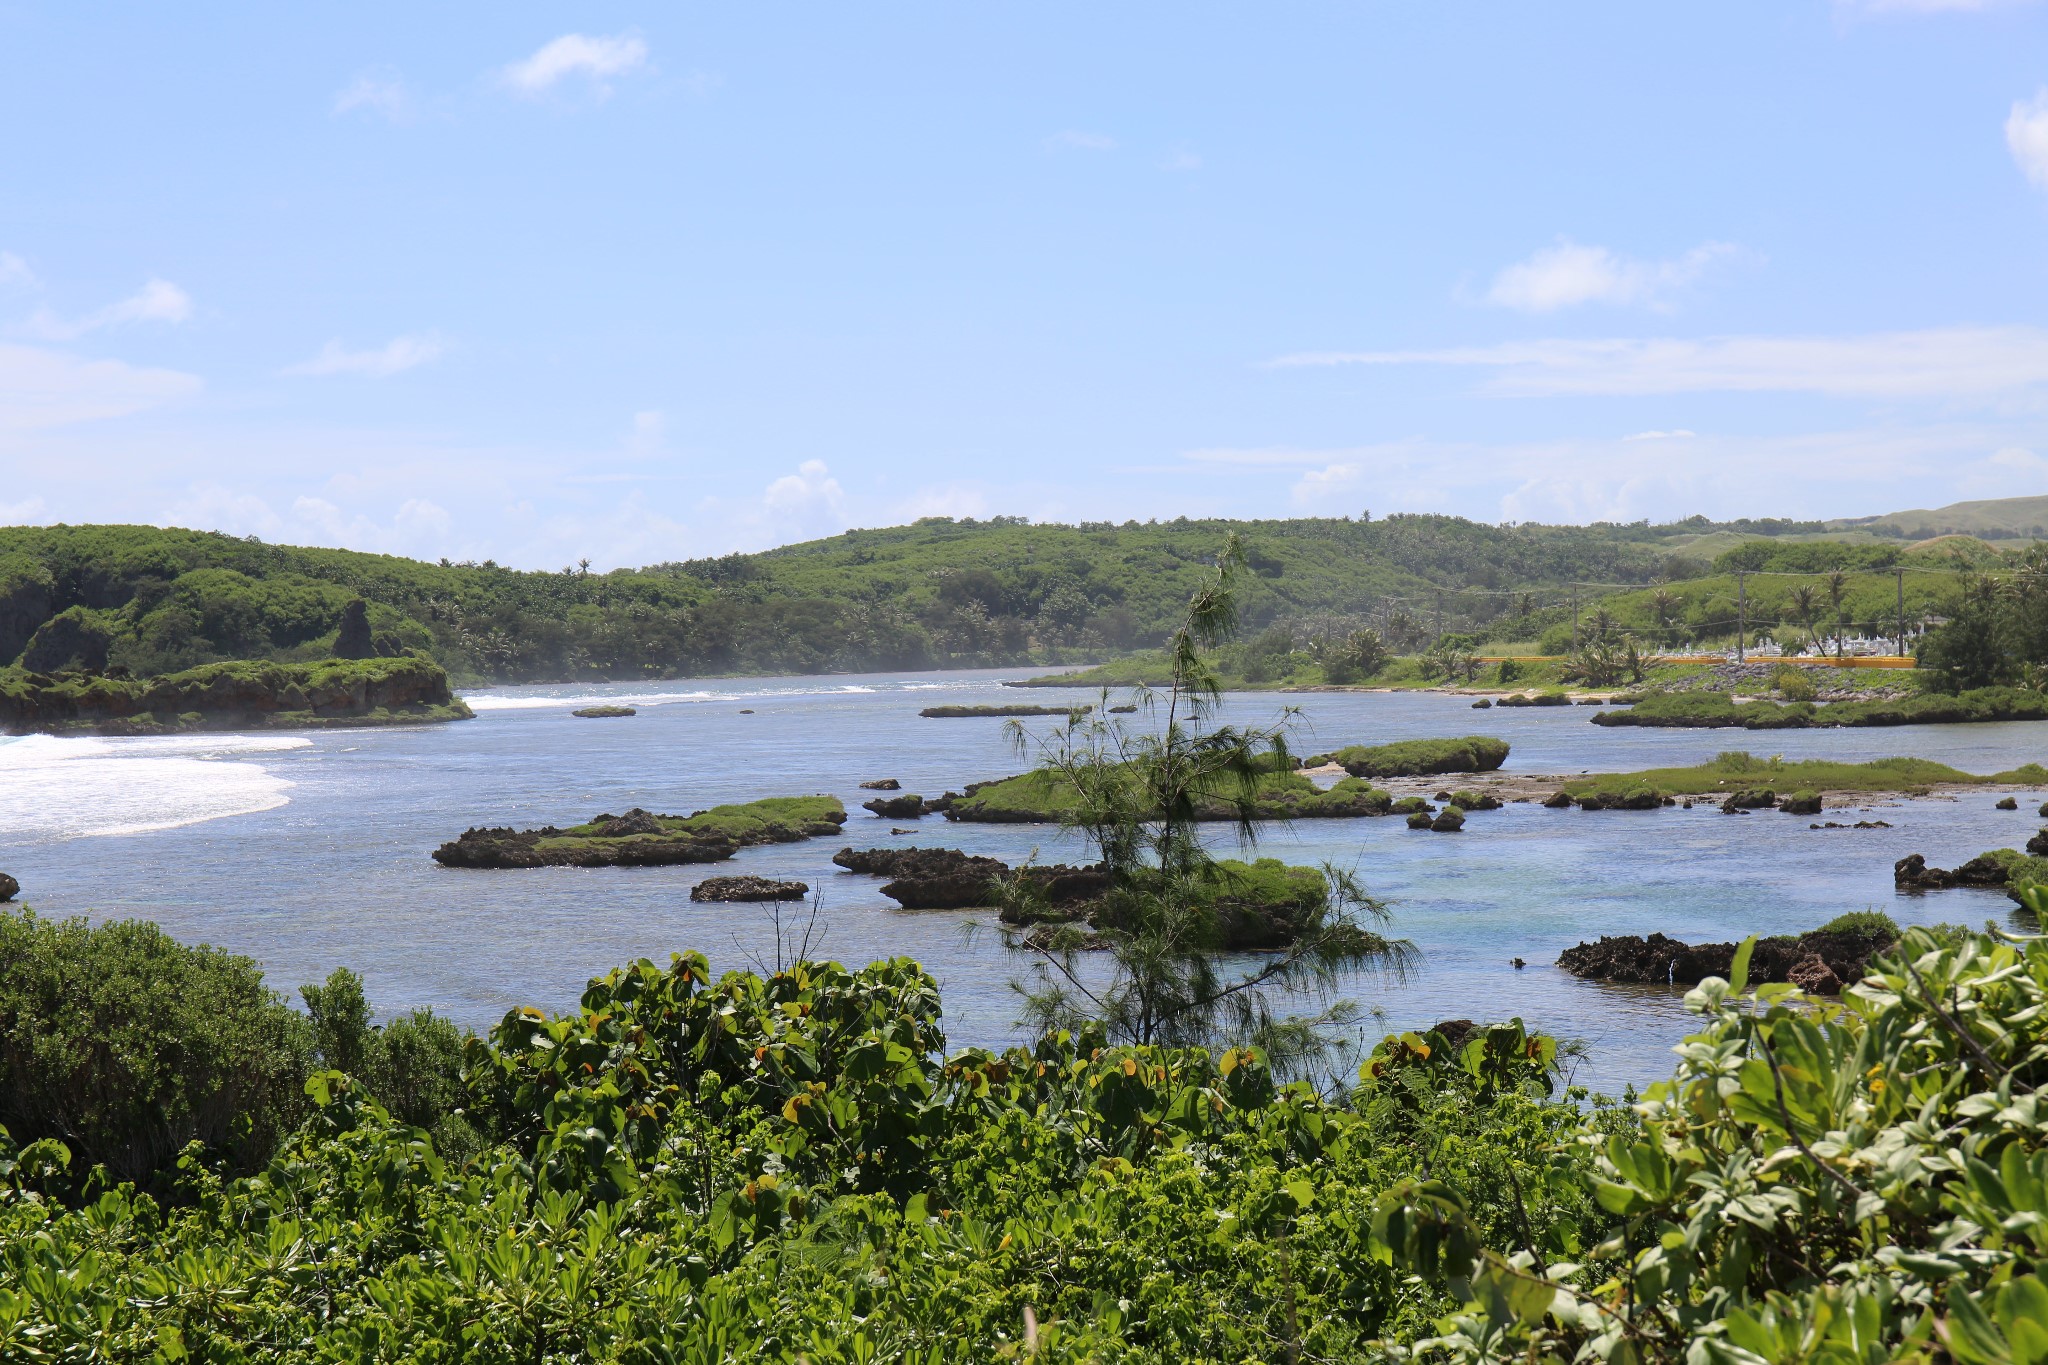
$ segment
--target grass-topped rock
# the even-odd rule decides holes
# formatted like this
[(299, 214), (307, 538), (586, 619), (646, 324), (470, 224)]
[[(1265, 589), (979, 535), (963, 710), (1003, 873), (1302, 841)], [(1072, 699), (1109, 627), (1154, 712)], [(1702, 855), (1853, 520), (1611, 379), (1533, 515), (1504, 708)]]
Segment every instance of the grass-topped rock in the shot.
[(475, 828), (436, 849), (432, 856), (445, 867), (496, 868), (643, 866), (677, 865), (725, 860), (743, 846), (790, 842), (837, 833), (848, 816), (836, 796), (774, 798), (715, 807), (686, 816), (656, 815), (636, 807), (619, 816), (604, 815), (584, 824), (566, 828), (547, 827), (523, 831), (506, 828)]
[(619, 718), (636, 716), (637, 712), (634, 707), (607, 704), (590, 706), (573, 710), (570, 715), (581, 718)]
[(1093, 709), (1092, 705), (1052, 706), (1031, 704), (963, 705), (948, 704), (924, 708), (917, 714), (926, 718), (1028, 717), (1043, 716), (1079, 716), (1089, 714)]
[[(949, 820), (973, 823), (1057, 823), (1071, 816), (1080, 799), (1072, 783), (1055, 770), (1041, 769), (1019, 776), (970, 786), (965, 794), (952, 799), (944, 812)], [(1343, 778), (1326, 791), (1298, 772), (1262, 772), (1253, 795), (1257, 819), (1281, 819), (1380, 816), (1397, 812), (1394, 797), (1356, 777)], [(1220, 797), (1198, 801), (1193, 817), (1211, 822), (1238, 819), (1236, 805)]]
[(1497, 771), (1505, 761), (1511, 749), (1507, 742), (1489, 737), (1469, 736), (1461, 738), (1409, 740), (1373, 746), (1352, 746), (1311, 757), (1306, 766), (1317, 767), (1334, 762), (1356, 778), (1379, 778)]
[[(1251, 860), (1222, 859), (1212, 864), (1212, 874), (1188, 894), (1189, 931), (1197, 937), (1199, 949), (1221, 952), (1267, 952), (1288, 949), (1317, 925), (1329, 902), (1330, 889), (1324, 874), (1316, 869), (1287, 865), (1274, 858)], [(1031, 940), (1050, 948), (1065, 942), (1084, 947), (1094, 947), (1103, 931), (1129, 927), (1122, 922), (1127, 908), (1113, 895), (1070, 902), (1063, 907), (1055, 903), (1035, 903), (1029, 898), (1003, 909), (1005, 923), (1031, 926)]]
[(2048, 784), (2048, 770), (2035, 763), (1992, 775), (1974, 775), (1930, 760), (1896, 757), (1861, 763), (1756, 757), (1744, 751), (1727, 751), (1706, 764), (1626, 773), (1597, 774), (1565, 780), (1562, 793), (1586, 809), (1636, 808), (1627, 802), (1658, 798), (1643, 805), (1661, 804), (1666, 797), (1723, 796), (1725, 810), (1761, 808), (1777, 804), (1778, 793), (1791, 792), (1801, 799), (1802, 813), (1813, 812), (1807, 802), (1824, 792), (1925, 794), (1941, 786)]
[(1892, 726), (2048, 719), (2048, 694), (2012, 687), (1988, 687), (1951, 695), (1923, 693), (1901, 698), (1823, 703), (1760, 701), (1738, 702), (1724, 692), (1678, 692), (1647, 695), (1630, 710), (1602, 712), (1592, 717), (1593, 724), (1615, 727), (1785, 729)]
[(447, 673), (429, 659), (409, 657), (336, 659), (312, 663), (227, 661), (142, 680), (76, 672), (45, 674), (18, 668), (0, 669), (0, 731), (16, 734), (36, 732), (147, 735), (196, 731), (309, 728), (427, 723), (471, 718), (471, 709), (452, 693)]

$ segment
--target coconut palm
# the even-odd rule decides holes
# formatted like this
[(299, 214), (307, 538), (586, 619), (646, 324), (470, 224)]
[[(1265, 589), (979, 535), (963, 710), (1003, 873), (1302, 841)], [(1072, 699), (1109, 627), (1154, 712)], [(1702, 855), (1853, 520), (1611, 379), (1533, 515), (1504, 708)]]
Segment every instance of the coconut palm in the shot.
[(1820, 643), (1814, 627), (1819, 607), (1818, 594), (1811, 584), (1801, 584), (1793, 588), (1788, 600), (1788, 604), (1796, 619), (1807, 631), (1814, 648), (1819, 649)]

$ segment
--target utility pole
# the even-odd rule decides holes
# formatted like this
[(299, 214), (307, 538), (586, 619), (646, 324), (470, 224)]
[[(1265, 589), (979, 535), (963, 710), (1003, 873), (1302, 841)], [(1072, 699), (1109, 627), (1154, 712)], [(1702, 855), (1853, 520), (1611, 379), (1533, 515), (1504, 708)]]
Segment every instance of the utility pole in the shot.
[(1743, 571), (1737, 570), (1738, 588), (1738, 631), (1736, 644), (1737, 660), (1738, 664), (1745, 662), (1746, 611), (1745, 576)]
[(1902, 657), (1906, 655), (1905, 632), (1905, 620), (1903, 604), (1903, 568), (1895, 569), (1897, 597), (1898, 654)]

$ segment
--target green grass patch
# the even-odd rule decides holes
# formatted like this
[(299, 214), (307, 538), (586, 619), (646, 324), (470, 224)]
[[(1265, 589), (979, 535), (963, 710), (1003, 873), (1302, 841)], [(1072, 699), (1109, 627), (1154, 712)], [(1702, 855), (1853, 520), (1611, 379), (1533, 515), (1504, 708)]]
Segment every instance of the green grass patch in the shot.
[(1511, 749), (1507, 742), (1489, 737), (1469, 736), (1460, 738), (1408, 740), (1373, 746), (1351, 746), (1309, 758), (1308, 767), (1335, 762), (1356, 778), (1388, 777), (1496, 771), (1505, 761)]
[(1593, 723), (1613, 727), (1782, 729), (1962, 723), (2048, 719), (2048, 695), (2012, 687), (1989, 687), (1949, 696), (1926, 692), (1905, 698), (1825, 703), (1756, 701), (1738, 703), (1725, 693), (1694, 692), (1647, 695), (1631, 709), (1601, 712), (1592, 717)]
[[(946, 813), (949, 819), (971, 823), (1055, 823), (1071, 818), (1080, 804), (1080, 792), (1064, 775), (1036, 769), (1023, 775), (975, 786), (967, 795), (955, 799)], [(1326, 790), (1295, 771), (1261, 773), (1254, 795), (1257, 818), (1273, 820), (1385, 815), (1395, 808), (1391, 795), (1356, 777), (1345, 777)], [(1200, 804), (1197, 818), (1214, 822), (1236, 817), (1235, 805), (1223, 793)]]
[(1562, 786), (1574, 798), (1589, 794), (1616, 797), (1645, 788), (1673, 796), (1718, 795), (1737, 790), (1768, 788), (1776, 791), (1921, 792), (1943, 784), (1965, 785), (2031, 781), (2029, 777), (2014, 775), (2024, 770), (1985, 776), (1970, 774), (1934, 761), (1907, 757), (1886, 758), (1860, 764), (1818, 760), (1787, 761), (1739, 752), (1723, 752), (1710, 762), (1689, 767), (1651, 769), (1630, 773), (1599, 774), (1569, 779)]

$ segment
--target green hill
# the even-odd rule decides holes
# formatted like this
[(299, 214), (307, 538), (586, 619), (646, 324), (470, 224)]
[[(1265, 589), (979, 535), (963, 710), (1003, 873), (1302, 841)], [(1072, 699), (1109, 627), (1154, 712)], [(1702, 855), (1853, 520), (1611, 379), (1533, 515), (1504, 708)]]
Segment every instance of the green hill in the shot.
[(1957, 502), (1937, 509), (1914, 509), (1866, 518), (1842, 519), (1829, 523), (1830, 530), (1860, 531), (1918, 541), (1946, 535), (1964, 535), (1990, 539), (2048, 539), (2048, 494), (2000, 499)]
[[(1944, 541), (1922, 553), (1864, 532), (1822, 542), (1823, 523), (1772, 521), (1493, 526), (1445, 516), (1405, 515), (1381, 519), (1209, 520), (1031, 525), (1018, 518), (927, 519), (910, 526), (863, 530), (759, 553), (595, 573), (580, 568), (544, 571), (277, 545), (212, 533), (130, 526), (0, 527), (0, 663), (52, 674), (68, 668), (143, 679), (234, 658), (301, 663), (335, 655), (343, 614), (358, 598), (366, 604), (369, 653), (430, 655), (460, 681), (562, 681), (1072, 662), (1150, 648), (1164, 638), (1228, 532), (1244, 536), (1252, 570), (1240, 596), (1247, 630), (1321, 641), (1373, 624), (1396, 650), (1419, 650), (1443, 631), (1533, 642), (1571, 620), (1572, 582), (1584, 613), (1601, 611), (1648, 636), (1704, 638), (1732, 619), (1733, 568), (1759, 574), (1853, 572), (1846, 606), (1855, 622), (1888, 620), (1893, 568), (2002, 565), (2002, 553), (1978, 541)], [(1937, 611), (1953, 589), (1953, 574), (1908, 575), (1909, 610)], [(1749, 593), (1759, 612), (1785, 614), (1793, 580), (1751, 576)], [(1632, 593), (1618, 585), (1664, 583)]]

